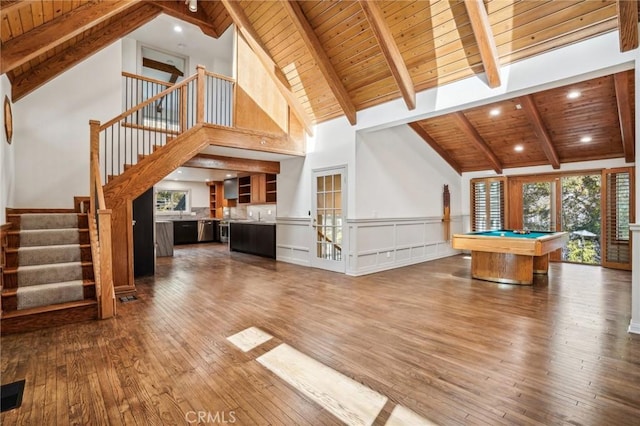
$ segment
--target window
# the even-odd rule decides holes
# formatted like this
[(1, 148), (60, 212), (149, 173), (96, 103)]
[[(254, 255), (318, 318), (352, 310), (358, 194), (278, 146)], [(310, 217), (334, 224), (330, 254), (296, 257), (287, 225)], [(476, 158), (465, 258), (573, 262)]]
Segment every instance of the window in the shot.
[(505, 205), (505, 178), (492, 178), (488, 179), (473, 179), (471, 182), (471, 223), (472, 231), (484, 231), (504, 228), (506, 210)]
[(633, 169), (627, 168), (611, 169), (603, 171), (604, 191), (603, 190), (604, 206), (603, 219), (604, 235), (603, 266), (625, 269), (631, 269), (631, 250), (629, 225), (633, 220)]
[(190, 194), (189, 190), (181, 190), (159, 189), (156, 193), (156, 212), (168, 214), (171, 213), (190, 212)]

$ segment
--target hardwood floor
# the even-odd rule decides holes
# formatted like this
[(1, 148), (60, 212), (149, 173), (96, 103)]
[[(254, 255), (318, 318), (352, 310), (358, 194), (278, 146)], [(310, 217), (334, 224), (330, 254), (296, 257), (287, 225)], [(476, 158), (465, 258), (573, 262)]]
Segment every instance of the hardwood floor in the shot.
[[(330, 425), (342, 423), (255, 360), (282, 342), (389, 398), (373, 424), (382, 426), (398, 404), (437, 424), (531, 424), (636, 425), (640, 416), (640, 336), (628, 334), (631, 273), (569, 264), (551, 264), (549, 278), (540, 277), (534, 286), (503, 285), (470, 279), (470, 260), (459, 256), (362, 277), (351, 277), (226, 251), (221, 245), (208, 244), (177, 247), (174, 258), (159, 258), (155, 277), (138, 280), (138, 300), (119, 304), (117, 319), (90, 322), (1, 337), (2, 384), (27, 379), (22, 407), (1, 414), (2, 424), (197, 424), (214, 424)], [(274, 337), (245, 353), (226, 338), (254, 325)]]

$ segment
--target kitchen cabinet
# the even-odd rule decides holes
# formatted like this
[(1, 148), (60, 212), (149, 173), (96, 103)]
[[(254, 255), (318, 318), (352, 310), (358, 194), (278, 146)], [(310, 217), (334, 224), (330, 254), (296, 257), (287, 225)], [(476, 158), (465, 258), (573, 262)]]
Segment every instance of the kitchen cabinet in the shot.
[(240, 177), (238, 180), (238, 191), (239, 189), (238, 203), (243, 204), (254, 204), (277, 203), (277, 191), (276, 174), (269, 174), (261, 173)]
[(276, 224), (259, 223), (231, 222), (230, 227), (229, 245), (231, 251), (236, 251), (276, 259)]
[(182, 220), (173, 222), (174, 234), (174, 245), (183, 244), (192, 244), (197, 242), (198, 238), (198, 220)]
[(224, 182), (217, 181), (215, 182), (209, 182), (210, 206), (210, 218), (223, 218), (223, 208), (228, 207), (236, 207), (236, 199), (229, 199), (225, 198), (225, 186)]
[(251, 180), (251, 176), (243, 176), (238, 178), (238, 203), (243, 204), (247, 204), (251, 202), (251, 187), (252, 189)]

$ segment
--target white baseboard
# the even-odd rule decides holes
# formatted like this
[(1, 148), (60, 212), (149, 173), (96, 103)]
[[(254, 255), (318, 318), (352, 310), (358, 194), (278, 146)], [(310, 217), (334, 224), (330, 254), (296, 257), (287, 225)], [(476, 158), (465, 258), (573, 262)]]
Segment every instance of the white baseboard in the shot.
[(640, 334), (640, 323), (636, 322), (633, 322), (633, 319), (630, 323), (628, 330), (629, 333)]

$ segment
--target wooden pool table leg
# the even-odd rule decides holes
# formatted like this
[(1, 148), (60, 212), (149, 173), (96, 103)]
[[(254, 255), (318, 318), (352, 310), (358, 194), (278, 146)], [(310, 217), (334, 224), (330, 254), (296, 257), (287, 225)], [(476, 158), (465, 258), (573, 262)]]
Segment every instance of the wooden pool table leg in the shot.
[(502, 283), (526, 285), (533, 285), (533, 270), (534, 263), (533, 256), (518, 255), (505, 253), (496, 253), (476, 251), (472, 251), (472, 274), (473, 278)]
[(541, 256), (533, 256), (533, 274), (542, 274), (547, 275), (549, 266), (549, 253)]

